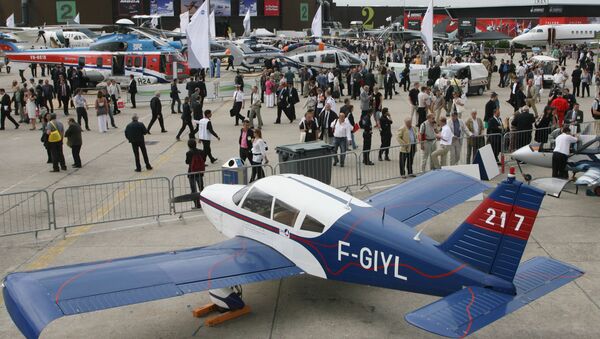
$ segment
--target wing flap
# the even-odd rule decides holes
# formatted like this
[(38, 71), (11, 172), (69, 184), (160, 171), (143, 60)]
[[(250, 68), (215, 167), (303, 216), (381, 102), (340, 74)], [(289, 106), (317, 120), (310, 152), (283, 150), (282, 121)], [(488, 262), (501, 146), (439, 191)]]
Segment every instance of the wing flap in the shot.
[(438, 215), (476, 195), (488, 189), (488, 185), (479, 180), (463, 174), (449, 170), (436, 170), (428, 173), (369, 197), (366, 201), (374, 207), (381, 209), (385, 208), (387, 214), (413, 227)]
[(204, 290), (286, 277), (302, 273), (292, 262), (272, 248), (256, 241), (241, 237), (236, 237), (215, 245), (187, 250), (146, 255), (135, 257), (91, 263), (52, 268), (38, 271), (13, 273), (7, 276), (3, 284), (3, 294), (8, 312), (16, 325), (27, 338), (37, 338), (45, 326), (52, 321), (62, 316), (94, 311), (167, 298)]
[(405, 319), (413, 325), (433, 333), (448, 337), (463, 337), (468, 335), (536, 300), (546, 294), (583, 275), (582, 271), (575, 267), (550, 258), (536, 257), (521, 264), (514, 280), (517, 291), (517, 295), (511, 295), (476, 286), (468, 287), (406, 315)]

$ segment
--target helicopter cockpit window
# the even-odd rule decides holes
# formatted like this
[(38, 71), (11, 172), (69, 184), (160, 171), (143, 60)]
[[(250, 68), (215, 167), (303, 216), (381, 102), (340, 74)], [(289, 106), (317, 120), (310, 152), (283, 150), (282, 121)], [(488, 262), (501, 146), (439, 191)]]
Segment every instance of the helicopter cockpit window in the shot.
[(242, 208), (244, 209), (262, 216), (266, 218), (271, 218), (271, 206), (273, 197), (270, 195), (257, 188), (253, 188), (244, 200), (242, 204)]
[(335, 54), (331, 53), (327, 53), (329, 54), (322, 55), (322, 60), (320, 60), (324, 63), (335, 63)]

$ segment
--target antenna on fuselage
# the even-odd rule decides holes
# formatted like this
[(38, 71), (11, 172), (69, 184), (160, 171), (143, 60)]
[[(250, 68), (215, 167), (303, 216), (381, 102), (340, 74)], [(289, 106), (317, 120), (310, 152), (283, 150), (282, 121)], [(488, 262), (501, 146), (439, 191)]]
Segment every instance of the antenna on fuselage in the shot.
[(385, 213), (386, 215), (385, 211), (386, 213), (386, 207), (383, 208), (382, 219), (382, 224), (384, 223)]
[(350, 204), (352, 200), (352, 197), (350, 197), (350, 198), (347, 202), (345, 207), (347, 208), (345, 209), (351, 210)]

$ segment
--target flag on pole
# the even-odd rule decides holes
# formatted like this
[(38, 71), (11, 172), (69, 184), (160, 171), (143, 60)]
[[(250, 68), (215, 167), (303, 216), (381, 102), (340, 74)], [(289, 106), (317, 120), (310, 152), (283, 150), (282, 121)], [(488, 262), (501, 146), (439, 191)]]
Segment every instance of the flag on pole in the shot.
[(13, 28), (15, 27), (14, 13), (13, 12), (6, 20), (6, 27)]
[(193, 15), (187, 27), (188, 55), (188, 64), (190, 68), (208, 68), (210, 58), (209, 54), (210, 50), (209, 35), (209, 24), (208, 1), (205, 1)]
[[(319, 38), (322, 37), (322, 6), (321, 4), (316, 12), (312, 22), (311, 29), (313, 37)], [(320, 39), (317, 40), (320, 41)]]
[(185, 11), (187, 12), (182, 13), (179, 15), (180, 19), (180, 32), (182, 33), (186, 33), (188, 25), (190, 20), (189, 11)]
[(247, 12), (243, 20), (244, 34), (244, 35), (249, 36), (251, 32), (251, 21), (250, 23), (251, 17), (250, 12), (250, 8), (248, 8)]
[(215, 13), (216, 12), (212, 11), (209, 16), (210, 22), (209, 29), (210, 27), (210, 36), (211, 38), (215, 38), (216, 36), (216, 30), (215, 17)]
[(430, 0), (428, 8), (423, 18), (421, 25), (421, 36), (424, 43), (427, 47), (430, 54), (431, 55), (433, 51), (433, 0)]
[(158, 18), (157, 16), (153, 16), (151, 20), (151, 25), (153, 28), (157, 28), (159, 23)]
[(78, 12), (77, 14), (73, 20), (75, 23), (80, 24), (80, 15)]

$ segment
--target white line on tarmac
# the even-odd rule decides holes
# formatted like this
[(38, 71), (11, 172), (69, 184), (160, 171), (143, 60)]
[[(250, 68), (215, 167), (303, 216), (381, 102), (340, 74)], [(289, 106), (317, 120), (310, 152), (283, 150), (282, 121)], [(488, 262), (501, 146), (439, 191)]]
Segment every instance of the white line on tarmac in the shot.
[(182, 220), (188, 220), (200, 218), (204, 218), (207, 216), (203, 213), (200, 213), (180, 219), (179, 217), (175, 218), (165, 219), (159, 219), (159, 221), (154, 220), (148, 222), (131, 225), (120, 226), (111, 228), (93, 231), (89, 231), (82, 234), (75, 234), (71, 235), (67, 233), (66, 238), (74, 237), (78, 237), (90, 235), (122, 230), (137, 228), (152, 225), (159, 225), (165, 223), (176, 222)]

